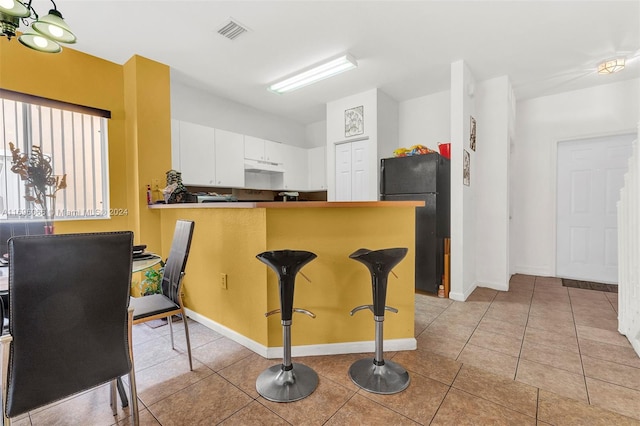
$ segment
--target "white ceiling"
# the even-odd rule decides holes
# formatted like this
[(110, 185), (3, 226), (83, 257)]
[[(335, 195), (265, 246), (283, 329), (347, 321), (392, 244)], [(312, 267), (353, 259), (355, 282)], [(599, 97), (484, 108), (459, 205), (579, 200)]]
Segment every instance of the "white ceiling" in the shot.
[[(450, 63), (463, 58), (478, 81), (509, 74), (518, 100), (638, 77), (640, 60), (631, 61), (623, 72), (606, 76), (597, 75), (595, 68), (601, 60), (619, 55), (634, 57), (640, 53), (640, 0), (614, 1), (533, 1), (513, 0), (491, 1), (222, 1), (152, 0), (143, 1), (57, 0), (57, 6), (79, 39), (75, 49), (121, 64), (137, 54), (171, 66), (172, 80), (305, 124), (325, 119), (325, 103), (377, 87), (399, 102), (449, 89)], [(358, 60), (359, 68), (288, 94), (276, 95), (265, 88), (277, 79), (344, 52), (350, 52)], [(217, 30), (231, 16), (251, 30), (232, 41), (217, 34)], [(32, 4), (41, 14), (51, 5), (39, 0)]]

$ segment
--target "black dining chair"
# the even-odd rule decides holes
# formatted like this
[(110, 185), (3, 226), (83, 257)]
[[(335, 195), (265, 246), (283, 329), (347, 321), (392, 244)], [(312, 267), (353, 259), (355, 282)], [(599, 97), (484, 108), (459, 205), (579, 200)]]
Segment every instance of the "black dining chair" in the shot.
[[(0, 267), (4, 268), (8, 268), (8, 257), (4, 256), (8, 254), (8, 240), (12, 237), (22, 235), (41, 235), (45, 234), (45, 228), (46, 222), (42, 221), (22, 220), (11, 218), (8, 220), (0, 220)], [(0, 307), (2, 311), (3, 325), (2, 329), (3, 333), (8, 332), (9, 295), (7, 290), (0, 290)]]
[(119, 232), (11, 237), (9, 241), (9, 254), (11, 261), (9, 280), (10, 305), (9, 314), (9, 333), (0, 337), (0, 348), (3, 364), (2, 385), (2, 406), (5, 425), (9, 425), (12, 418), (78, 393), (111, 382), (111, 405), (114, 417), (117, 413), (116, 379), (128, 374), (131, 399), (131, 421), (135, 426), (139, 423), (137, 395), (131, 342), (132, 330), (132, 311), (129, 307), (133, 234), (127, 231)]
[(182, 282), (185, 272), (195, 223), (193, 221), (177, 220), (169, 255), (165, 263), (161, 285), (163, 294), (154, 294), (136, 298), (132, 296), (130, 304), (134, 308), (133, 319), (134, 324), (142, 323), (157, 319), (167, 318), (170, 329), (171, 345), (175, 350), (173, 334), (172, 317), (179, 314), (182, 318), (184, 328), (190, 368), (193, 369), (189, 332), (182, 297)]

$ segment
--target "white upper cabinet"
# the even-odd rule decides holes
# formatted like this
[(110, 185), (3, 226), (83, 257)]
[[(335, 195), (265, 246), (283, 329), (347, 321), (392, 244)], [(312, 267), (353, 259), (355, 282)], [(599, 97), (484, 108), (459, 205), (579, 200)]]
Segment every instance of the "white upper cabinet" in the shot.
[(327, 189), (326, 178), (326, 146), (319, 146), (321, 147), (312, 148), (307, 150), (308, 164), (308, 190), (315, 191), (322, 191)]
[(280, 164), (284, 163), (284, 159), (283, 144), (251, 136), (245, 135), (244, 138), (244, 158), (254, 160)]
[(244, 135), (244, 158), (249, 159), (260, 161), (265, 161), (264, 144), (264, 139), (257, 138), (252, 136)]
[(179, 157), (180, 166), (177, 170), (182, 173), (182, 180), (185, 185), (204, 186), (215, 186), (215, 129), (197, 124), (181, 121), (179, 124)]
[(284, 170), (282, 187), (277, 189), (297, 191), (303, 191), (307, 189), (308, 183), (307, 150), (305, 149), (293, 146), (280, 144), (283, 155), (283, 164)]
[(172, 119), (172, 167), (182, 173), (182, 180), (185, 185), (203, 186), (244, 187), (244, 154), (243, 135), (197, 124)]
[[(172, 148), (172, 168), (182, 173), (183, 184), (191, 186), (233, 188), (268, 189), (282, 191), (319, 191), (326, 190), (326, 147), (307, 149), (192, 123), (176, 120), (171, 121)], [(252, 164), (246, 159), (256, 161), (261, 164)]]
[(288, 145), (283, 145), (283, 144), (267, 140), (265, 140), (265, 161), (273, 163), (283, 164), (285, 161), (285, 147), (288, 147)]
[(244, 154), (243, 135), (219, 129), (215, 129), (215, 186), (243, 188), (245, 184), (244, 163)]

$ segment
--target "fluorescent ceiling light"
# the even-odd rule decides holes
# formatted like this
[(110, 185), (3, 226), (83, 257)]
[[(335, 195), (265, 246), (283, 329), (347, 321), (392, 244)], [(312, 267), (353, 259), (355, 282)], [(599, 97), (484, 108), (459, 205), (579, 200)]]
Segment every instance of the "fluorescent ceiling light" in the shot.
[(292, 91), (346, 71), (357, 67), (357, 62), (352, 56), (348, 54), (326, 62), (269, 86), (268, 90), (280, 94)]
[(625, 57), (621, 57), (615, 59), (609, 60), (599, 64), (598, 69), (598, 74), (610, 74), (621, 71), (625, 68)]

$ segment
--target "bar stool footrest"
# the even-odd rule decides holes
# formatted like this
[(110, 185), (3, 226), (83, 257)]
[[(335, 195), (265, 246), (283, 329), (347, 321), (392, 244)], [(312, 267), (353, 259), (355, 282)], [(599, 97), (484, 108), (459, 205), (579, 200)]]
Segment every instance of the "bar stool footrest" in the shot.
[(256, 380), (256, 390), (261, 396), (270, 401), (277, 402), (293, 402), (304, 398), (310, 395), (317, 387), (319, 381), (317, 373), (312, 369), (304, 364), (296, 363), (292, 363), (293, 368), (287, 371), (283, 370), (282, 364), (275, 365), (263, 371)]
[(361, 310), (368, 309), (373, 313), (373, 305), (361, 305), (354, 308), (350, 311), (350, 316), (352, 316), (357, 312)]
[(316, 318), (316, 315), (312, 312), (308, 310), (300, 308), (293, 308), (293, 313), (301, 313), (311, 317), (312, 318)]
[(373, 358), (366, 358), (357, 361), (352, 364), (349, 370), (349, 375), (351, 379), (356, 385), (365, 390), (372, 393), (383, 394), (392, 394), (400, 392), (407, 388), (410, 382), (410, 378), (408, 372), (400, 365), (391, 361), (384, 361), (384, 365), (376, 365)]

